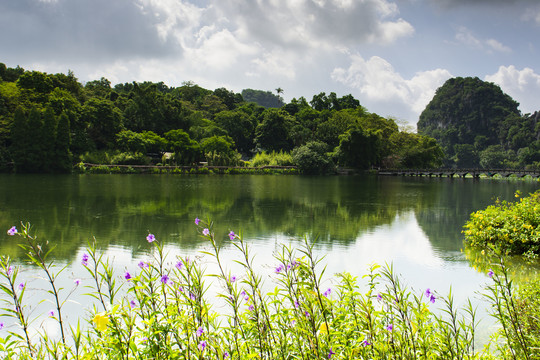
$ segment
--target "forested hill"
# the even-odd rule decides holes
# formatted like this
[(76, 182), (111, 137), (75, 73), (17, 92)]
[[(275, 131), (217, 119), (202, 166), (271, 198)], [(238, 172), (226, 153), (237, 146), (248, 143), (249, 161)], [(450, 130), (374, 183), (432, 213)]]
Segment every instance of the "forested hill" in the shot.
[(497, 85), (471, 77), (465, 78), (458, 77), (449, 80), (437, 90), (435, 96), (422, 113), (418, 123), (418, 132), (436, 139), (441, 145), (445, 153), (446, 166), (497, 168), (524, 167), (528, 166), (538, 168), (540, 164), (540, 113), (521, 115), (518, 109), (519, 104), (501, 90)]
[[(432, 138), (399, 130), (394, 120), (369, 112), (351, 95), (339, 97), (334, 93), (318, 93), (309, 102), (303, 97), (277, 108), (267, 108), (245, 100), (242, 95), (223, 88), (208, 90), (188, 81), (179, 87), (170, 87), (161, 82), (135, 82), (113, 85), (105, 78), (81, 84), (72, 72), (53, 74), (8, 67), (0, 63), (0, 168), (4, 171), (31, 172), (54, 172), (69, 171), (78, 161), (123, 164), (146, 164), (150, 162), (172, 165), (191, 165), (204, 161), (214, 165), (243, 165), (258, 153), (275, 151), (287, 154), (302, 171), (316, 173), (331, 171), (336, 165), (365, 169), (376, 166), (428, 167), (438, 165), (442, 154), (440, 148)], [(244, 93), (257, 96), (266, 92), (249, 89)], [(276, 89), (278, 100), (283, 89)]]

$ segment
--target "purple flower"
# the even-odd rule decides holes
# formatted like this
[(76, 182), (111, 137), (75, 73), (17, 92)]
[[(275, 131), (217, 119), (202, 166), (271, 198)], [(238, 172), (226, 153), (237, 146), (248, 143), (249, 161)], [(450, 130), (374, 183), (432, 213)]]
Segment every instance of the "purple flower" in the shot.
[(82, 265), (86, 267), (88, 265), (89, 255), (85, 253), (82, 255), (82, 259), (81, 261)]
[(331, 359), (332, 355), (336, 354), (335, 353), (335, 351), (334, 353), (331, 347), (328, 355), (328, 359)]
[(196, 336), (199, 337), (204, 333), (204, 329), (203, 327), (199, 327), (196, 332)]
[(493, 277), (494, 273), (495, 272), (491, 269), (490, 269), (487, 275), (491, 278)]
[(81, 279), (75, 279), (74, 282), (76, 285), (76, 286), (80, 285), (81, 281)]
[(310, 316), (310, 315), (308, 311), (305, 311), (305, 315), (308, 319)]
[(145, 343), (149, 340), (148, 339), (147, 337), (143, 337), (141, 340), (141, 343)]
[(10, 228), (7, 232), (8, 235), (12, 236), (16, 234), (17, 234), (18, 231), (15, 226), (14, 226)]
[(373, 345), (366, 339), (362, 342), (363, 346), (368, 346)]
[(235, 239), (236, 236), (234, 232), (232, 231), (230, 231), (230, 233), (228, 235), (231, 241)]
[(190, 299), (194, 301), (196, 300), (196, 298), (195, 294), (191, 293), (190, 294)]
[(436, 298), (435, 295), (431, 294), (430, 298), (430, 302), (433, 303), (435, 303)]
[(128, 272), (126, 272), (124, 276), (124, 277), (127, 281), (131, 281), (129, 280), (133, 278), (132, 277), (130, 273)]
[(331, 291), (331, 288), (329, 288), (322, 294), (326, 297), (329, 297), (331, 293), (332, 289)]
[(156, 239), (154, 235), (155, 234), (148, 234), (148, 237), (147, 235), (146, 240), (150, 243), (154, 242)]
[(199, 225), (200, 221), (200, 220), (197, 216), (195, 219), (195, 224), (198, 225)]
[(183, 262), (182, 261), (178, 261), (175, 266), (178, 270), (181, 270), (183, 266)]
[(139, 268), (144, 269), (144, 268), (148, 268), (149, 266), (149, 264), (141, 260), (138, 264)]
[(425, 296), (428, 298), (430, 298), (431, 294), (431, 292), (430, 288), (427, 288), (425, 292)]
[(301, 307), (300, 306), (299, 302), (295, 300), (294, 302), (294, 306), (297, 308)]
[(210, 233), (209, 229), (208, 228), (204, 228), (202, 232), (202, 233), (204, 236), (208, 236)]
[(25, 284), (26, 283), (22, 282), (18, 285), (19, 290), (23, 290), (25, 286)]
[(207, 346), (206, 341), (202, 340), (204, 341), (201, 341), (198, 345), (198, 347), (200, 351), (204, 351), (204, 350), (206, 347)]
[(13, 272), (13, 267), (11, 266), (10, 265), (7, 271), (7, 275), (10, 276)]
[(0, 329), (1, 331), (4, 327), (4, 323), (2, 322), (0, 322)]
[(228, 352), (224, 352), (223, 357), (224, 358), (228, 358), (229, 357), (229, 353)]
[(132, 309), (136, 307), (137, 305), (136, 301), (135, 300), (131, 300), (130, 302), (130, 306)]
[(382, 295), (379, 293), (377, 296), (377, 300), (380, 301), (382, 300)]
[(48, 314), (50, 317), (54, 317), (55, 315), (55, 314), (54, 310), (50, 310), (48, 313)]
[(163, 284), (167, 284), (169, 281), (169, 276), (166, 274), (165, 274), (161, 277), (161, 281)]
[(283, 265), (281, 264), (279, 265), (275, 268), (275, 273), (279, 274), (283, 269), (284, 271)]
[(250, 305), (248, 309), (248, 310), (252, 312), (253, 310), (254, 312), (255, 307), (254, 309), (254, 305)]
[(390, 324), (386, 327), (386, 330), (391, 332), (392, 330), (393, 332), (393, 326), (394, 325)]
[(236, 281), (236, 275), (235, 277), (234, 275), (230, 277), (230, 282), (233, 283)]

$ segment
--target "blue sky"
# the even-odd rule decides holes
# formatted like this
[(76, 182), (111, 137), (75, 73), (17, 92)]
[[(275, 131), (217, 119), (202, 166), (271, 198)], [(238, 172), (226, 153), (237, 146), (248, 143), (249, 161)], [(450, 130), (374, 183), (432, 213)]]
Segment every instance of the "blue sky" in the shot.
[(540, 1), (534, 0), (0, 0), (0, 63), (53, 73), (73, 71), (81, 82), (107, 77), (113, 84), (134, 81), (162, 81), (171, 86), (179, 86), (188, 80), (210, 89), (224, 87), (237, 92), (249, 88), (273, 91), (281, 86), (285, 100), (303, 96), (310, 100), (315, 93), (335, 91), (339, 96), (351, 93), (371, 112), (393, 117), (400, 123), (415, 127), (419, 115), (433, 96), (436, 89), (448, 79), (457, 76), (474, 76), (497, 84), (518, 102), (523, 114), (540, 110)]

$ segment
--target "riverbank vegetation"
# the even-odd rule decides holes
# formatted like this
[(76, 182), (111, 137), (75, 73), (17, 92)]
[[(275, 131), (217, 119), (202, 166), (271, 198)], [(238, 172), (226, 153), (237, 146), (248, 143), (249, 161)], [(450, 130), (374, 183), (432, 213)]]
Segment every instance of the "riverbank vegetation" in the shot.
[(339, 97), (334, 93), (318, 93), (309, 102), (304, 96), (284, 105), (280, 95), (259, 90), (247, 89), (240, 94), (223, 88), (213, 90), (205, 89), (189, 81), (178, 87), (170, 87), (161, 82), (136, 82), (113, 85), (105, 78), (81, 84), (72, 72), (56, 74), (7, 67), (0, 63), (0, 170), (22, 172), (70, 172), (73, 165), (81, 162), (102, 164), (129, 165), (157, 164), (166, 165), (197, 165), (201, 163), (218, 166), (241, 166), (271, 152), (288, 154), (298, 168), (309, 173), (334, 172), (337, 166), (360, 169), (383, 166), (392, 167), (430, 167), (439, 165), (442, 158), (441, 148), (432, 138), (399, 128), (395, 120), (371, 113), (351, 95)]
[[(114, 273), (112, 261), (91, 244), (80, 260), (80, 274), (73, 274), (73, 289), (65, 289), (58, 285), (58, 276), (66, 268), (58, 267), (47, 258), (53, 249), (38, 242), (28, 225), (8, 229), (8, 236), (19, 237), (31, 263), (42, 271), (50, 286), (44, 293), (52, 301), (51, 310), (45, 316), (57, 323), (59, 334), (55, 339), (37, 326), (37, 334), (32, 328), (38, 319), (27, 302), (30, 292), (17, 264), (7, 257), (1, 258), (0, 267), (3, 318), (10, 317), (10, 323), (1, 323), (0, 353), (7, 359), (50, 358), (78, 359), (95, 358), (140, 359), (241, 359), (248, 358), (271, 359), (354, 359), (537, 359), (538, 336), (535, 300), (538, 290), (515, 291), (504, 263), (496, 264), (486, 274), (487, 286), (484, 293), (500, 326), (493, 340), (480, 349), (475, 342), (479, 320), (471, 303), (461, 310), (456, 308), (450, 291), (447, 297), (428, 288), (416, 293), (405, 287), (391, 266), (381, 267), (374, 265), (364, 277), (366, 286), (360, 286), (356, 276), (344, 272), (331, 279), (326, 277), (320, 259), (315, 258), (308, 240), (298, 251), (282, 245), (275, 254), (270, 288), (262, 283), (266, 280), (255, 269), (249, 246), (234, 231), (216, 237), (211, 223), (195, 219), (198, 235), (209, 247), (202, 255), (214, 261), (215, 274), (204, 274), (205, 260), (198, 257), (169, 259), (158, 237), (150, 233), (146, 238), (152, 259), (134, 264), (121, 275)], [(86, 291), (94, 304), (75, 324), (66, 322), (64, 305), (74, 291)], [(221, 247), (226, 244), (236, 248), (241, 271), (233, 273), (220, 257)]]

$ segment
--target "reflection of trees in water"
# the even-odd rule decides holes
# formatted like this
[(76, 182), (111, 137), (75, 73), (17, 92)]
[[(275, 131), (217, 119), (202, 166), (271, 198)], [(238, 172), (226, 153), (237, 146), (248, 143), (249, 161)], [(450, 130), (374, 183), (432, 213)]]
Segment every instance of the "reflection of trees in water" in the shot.
[(463, 237), (461, 232), (471, 213), (484, 208), (494, 203), (497, 198), (504, 200), (513, 201), (515, 191), (519, 189), (524, 193), (534, 192), (538, 187), (538, 183), (526, 181), (493, 180), (483, 179), (479, 180), (471, 179), (440, 179), (431, 182), (437, 186), (426, 186), (422, 200), (428, 203), (419, 206), (416, 212), (417, 221), (436, 249), (444, 251), (459, 251), (463, 246)]
[[(218, 241), (226, 241), (228, 230), (242, 231), (246, 239), (254, 239), (280, 234), (290, 237), (306, 237), (322, 242), (346, 244), (356, 240), (358, 236), (379, 226), (391, 223), (399, 213), (415, 210), (418, 221), (436, 248), (447, 250), (459, 250), (461, 243), (461, 227), (471, 212), (491, 203), (493, 196), (500, 194), (511, 198), (517, 186), (508, 186), (508, 182), (438, 179), (351, 177), (254, 176), (173, 176), (167, 175), (0, 176), (0, 188), (10, 190), (0, 191), (0, 225), (7, 229), (22, 220), (30, 222), (40, 238), (57, 245), (54, 256), (71, 260), (79, 248), (95, 237), (99, 247), (106, 248), (110, 245), (125, 246), (135, 253), (147, 249), (145, 237), (149, 230), (161, 240), (185, 248), (196, 248), (201, 244), (193, 223), (195, 217), (214, 220)], [(0, 245), (2, 253), (19, 258), (23, 255), (11, 238), (2, 237)], [(524, 193), (529, 190), (519, 187)]]

